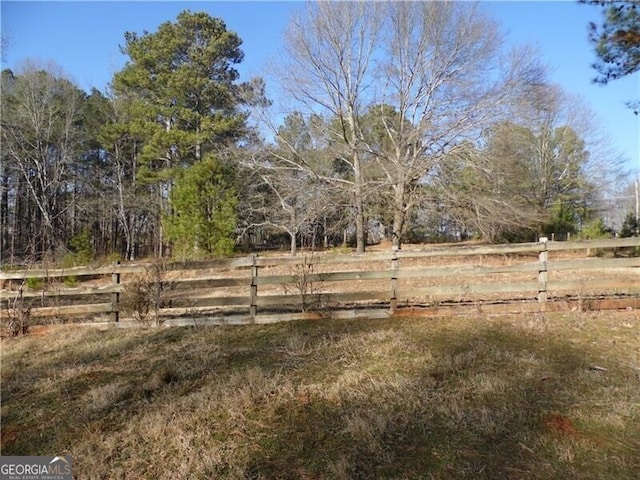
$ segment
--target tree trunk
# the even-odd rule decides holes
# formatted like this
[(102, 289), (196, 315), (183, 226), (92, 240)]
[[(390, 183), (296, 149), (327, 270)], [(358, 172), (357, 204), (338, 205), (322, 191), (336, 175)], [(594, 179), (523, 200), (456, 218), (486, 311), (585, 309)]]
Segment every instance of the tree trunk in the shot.
[(136, 251), (135, 247), (136, 243), (136, 219), (134, 214), (129, 214), (129, 234), (130, 250), (127, 254), (127, 258), (132, 261), (135, 260)]
[(314, 221), (313, 226), (311, 240), (311, 250), (313, 253), (316, 249), (316, 241), (317, 227), (317, 223), (315, 222)]
[(8, 233), (9, 227), (9, 173), (3, 173), (2, 197), (0, 201), (0, 261), (5, 262), (4, 254), (9, 251), (9, 235)]
[(325, 250), (328, 249), (328, 244), (327, 225), (327, 219), (325, 214), (323, 221), (323, 247)]
[(405, 202), (405, 192), (404, 185), (398, 185), (394, 187), (395, 192), (394, 205), (394, 214), (392, 232), (392, 246), (397, 249), (401, 249), (402, 236), (407, 212)]
[(356, 217), (355, 221), (356, 225), (356, 249), (357, 253), (365, 253), (365, 219), (363, 193), (363, 181), (359, 156), (358, 152), (354, 150), (353, 157), (353, 163), (355, 178), (355, 182), (354, 189), (355, 197)]

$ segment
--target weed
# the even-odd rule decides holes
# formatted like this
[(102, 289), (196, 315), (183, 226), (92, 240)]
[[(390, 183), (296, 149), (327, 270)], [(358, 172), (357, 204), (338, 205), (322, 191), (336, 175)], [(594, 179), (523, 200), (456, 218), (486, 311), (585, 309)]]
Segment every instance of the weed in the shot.
[(25, 281), (25, 286), (31, 290), (41, 290), (43, 289), (45, 284), (42, 278), (37, 278), (33, 277), (31, 278), (27, 278)]
[(126, 287), (121, 297), (120, 302), (124, 312), (132, 315), (135, 320), (142, 323), (154, 322), (157, 327), (161, 324), (159, 312), (160, 308), (164, 305), (168, 292), (175, 287), (175, 282), (168, 281), (165, 274), (166, 270), (166, 265), (159, 261), (153, 263), (147, 267), (144, 273), (134, 275), (131, 280), (126, 283)]
[(63, 283), (66, 287), (70, 288), (77, 287), (79, 283), (78, 277), (76, 276), (65, 276), (67, 277), (63, 277)]
[[(315, 278), (318, 278), (318, 267), (317, 258), (313, 253), (309, 255), (305, 254), (301, 263), (296, 264), (289, 268), (289, 273), (294, 276), (295, 280), (289, 286), (285, 284), (284, 289), (285, 293), (289, 293), (290, 287), (296, 295), (297, 293), (300, 297), (301, 311), (304, 312), (317, 309), (319, 305), (317, 294)], [(319, 280), (322, 281), (321, 275)]]
[(343, 245), (331, 247), (329, 251), (330, 253), (338, 255), (343, 255), (348, 254), (352, 252), (351, 248), (344, 244)]
[(6, 315), (8, 319), (7, 326), (7, 333), (11, 336), (17, 336), (26, 334), (29, 327), (29, 321), (31, 314), (31, 306), (25, 302), (23, 295), (24, 286), (26, 282), (24, 280), (20, 287), (16, 292), (14, 298), (7, 301), (6, 307)]

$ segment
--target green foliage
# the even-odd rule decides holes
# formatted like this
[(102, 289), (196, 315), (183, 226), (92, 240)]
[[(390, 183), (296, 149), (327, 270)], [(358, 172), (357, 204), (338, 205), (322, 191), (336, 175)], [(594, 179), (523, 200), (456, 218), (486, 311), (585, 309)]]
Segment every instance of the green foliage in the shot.
[(114, 106), (108, 97), (98, 90), (93, 88), (88, 96), (86, 94), (83, 106), (81, 120), (83, 127), (87, 134), (88, 145), (94, 155), (99, 155), (100, 140), (100, 132), (114, 116)]
[(577, 216), (575, 211), (564, 203), (560, 202), (557, 202), (550, 208), (551, 220), (547, 228), (543, 229), (546, 231), (558, 234), (574, 234), (577, 230)]
[[(590, 233), (597, 233), (597, 225), (602, 222), (595, 218), (594, 210), (586, 205), (587, 201), (581, 201), (579, 194), (574, 197), (568, 196), (566, 197), (562, 196), (547, 210), (550, 218), (549, 223), (543, 227), (543, 232), (565, 235), (578, 233), (581, 225), (586, 225), (590, 228), (590, 226), (595, 225), (596, 230)], [(602, 224), (602, 228), (608, 233), (608, 231)]]
[(580, 238), (589, 240), (594, 239), (606, 238), (610, 236), (610, 234), (601, 218), (595, 218), (584, 225), (584, 226), (580, 232)]
[(181, 258), (197, 257), (202, 255), (225, 256), (232, 253), (235, 245), (236, 214), (235, 209), (237, 202), (236, 192), (232, 185), (232, 173), (230, 169), (223, 166), (212, 156), (208, 156), (203, 160), (180, 172), (170, 196), (172, 213), (164, 218), (167, 239), (173, 244), (174, 255)]
[[(637, 1), (603, 0), (581, 0), (581, 3), (603, 6), (603, 22), (599, 26), (592, 22), (590, 24), (590, 40), (595, 49), (598, 60), (592, 67), (600, 74), (593, 81), (597, 83), (606, 84), (610, 81), (630, 75), (640, 70), (640, 6)], [(627, 104), (637, 115), (640, 108), (640, 100), (634, 99)]]
[(43, 279), (39, 278), (27, 278), (25, 281), (26, 287), (32, 290), (42, 290), (42, 289), (44, 285)]
[(111, 265), (115, 263), (119, 263), (122, 261), (122, 257), (119, 253), (115, 252), (111, 253), (101, 258), (100, 258), (98, 263), (102, 266), (107, 265)]
[(65, 276), (67, 277), (63, 277), (63, 283), (65, 287), (72, 288), (78, 286), (79, 282), (78, 277), (76, 276)]
[(176, 23), (167, 22), (162, 24), (155, 33), (146, 32), (140, 36), (129, 31), (125, 35), (126, 43), (122, 50), (131, 60), (114, 76), (113, 85), (116, 94), (127, 99), (129, 103), (130, 124), (136, 135), (144, 139), (140, 160), (139, 181), (149, 183), (166, 182), (171, 178), (172, 168), (192, 164), (202, 158), (205, 151), (236, 141), (246, 133), (245, 123), (247, 114), (240, 110), (240, 106), (262, 98), (262, 83), (237, 84), (238, 72), (232, 65), (242, 62), (244, 55), (240, 48), (241, 41), (236, 33), (228, 31), (224, 22), (203, 12), (193, 13), (187, 10), (179, 14)]
[(93, 260), (93, 250), (91, 233), (87, 227), (73, 237), (69, 242), (69, 246), (72, 252), (71, 261), (72, 259), (74, 265), (87, 265)]
[(632, 237), (638, 235), (640, 227), (640, 223), (638, 221), (634, 212), (629, 212), (625, 218), (622, 227), (620, 234), (621, 237)]
[(590, 24), (590, 40), (594, 45), (599, 62), (592, 66), (601, 74), (595, 81), (606, 84), (609, 80), (614, 80), (633, 73), (640, 69), (640, 10), (636, 1), (605, 0), (589, 1), (588, 3), (606, 6), (604, 10), (604, 20), (601, 26), (597, 26), (594, 22)]

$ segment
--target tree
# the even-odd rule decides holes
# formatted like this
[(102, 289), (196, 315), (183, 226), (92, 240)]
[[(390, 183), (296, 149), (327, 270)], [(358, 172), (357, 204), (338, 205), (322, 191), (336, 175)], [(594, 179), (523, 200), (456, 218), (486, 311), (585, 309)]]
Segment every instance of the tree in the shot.
[(101, 257), (110, 254), (115, 250), (112, 246), (114, 238), (119, 238), (118, 232), (113, 230), (113, 217), (108, 209), (104, 207), (108, 197), (109, 190), (104, 188), (109, 173), (105, 171), (106, 153), (99, 140), (100, 130), (112, 119), (113, 113), (109, 99), (101, 92), (94, 88), (89, 93), (84, 95), (83, 106), (80, 121), (82, 132), (82, 148), (76, 161), (71, 164), (70, 169), (71, 185), (69, 190), (72, 197), (72, 202), (69, 212), (69, 234), (71, 239), (66, 244), (73, 250), (71, 242), (76, 236), (90, 234), (93, 251), (93, 255)]
[[(590, 218), (589, 203), (592, 192), (592, 186), (586, 177), (585, 169), (588, 157), (584, 142), (570, 126), (557, 126), (546, 123), (534, 130), (530, 128), (507, 125), (500, 126), (493, 133), (485, 154), (495, 162), (489, 169), (503, 180), (500, 186), (502, 199), (519, 206), (521, 223), (515, 232), (529, 230), (539, 234), (553, 232), (560, 234), (576, 233), (584, 222)], [(529, 223), (521, 221), (528, 217)]]
[[(326, 135), (335, 156), (350, 173), (347, 177), (331, 175), (331, 181), (347, 186), (351, 190), (356, 214), (358, 251), (364, 250), (364, 228), (369, 195), (377, 200), (386, 199), (393, 223), (392, 231), (394, 244), (399, 247), (410, 214), (423, 190), (420, 186), (453, 148), (464, 140), (476, 136), (502, 114), (510, 100), (524, 93), (527, 86), (540, 80), (540, 69), (528, 49), (511, 52), (506, 59), (500, 50), (501, 44), (496, 25), (483, 15), (476, 5), (452, 2), (356, 2), (324, 3), (309, 6), (306, 19), (292, 22), (287, 37), (287, 61), (280, 80), (291, 96), (310, 112), (322, 111), (329, 120)], [(295, 160), (301, 156), (293, 152), (289, 160), (302, 168), (309, 168)]]
[[(538, 98), (532, 97), (516, 106), (511, 116), (519, 120), (500, 122), (485, 130), (483, 141), (476, 145), (462, 144), (458, 146), (459, 153), (451, 164), (440, 171), (446, 186), (439, 192), (447, 207), (462, 225), (490, 240), (528, 239), (536, 234), (549, 233), (565, 234), (578, 232), (598, 211), (597, 194), (602, 187), (594, 177), (595, 171), (594, 164), (599, 161), (606, 162), (613, 169), (615, 161), (609, 156), (598, 157), (598, 150), (591, 145), (596, 138), (587, 139), (587, 135), (592, 135), (584, 121), (588, 114), (579, 110), (574, 99), (567, 97), (557, 88), (551, 86), (538, 89)], [(601, 176), (607, 177), (605, 170), (599, 170)]]
[[(244, 138), (248, 131), (246, 124), (247, 112), (242, 108), (263, 100), (263, 85), (261, 81), (238, 83), (239, 74), (233, 66), (243, 61), (241, 41), (237, 34), (227, 30), (223, 21), (202, 12), (192, 13), (188, 10), (179, 14), (175, 23), (167, 22), (162, 24), (155, 33), (145, 32), (141, 35), (129, 32), (125, 34), (125, 46), (121, 49), (131, 60), (115, 75), (112, 84), (115, 95), (128, 103), (127, 130), (142, 140), (136, 153), (136, 182), (150, 186), (157, 200), (155, 219), (170, 215), (168, 195), (172, 187), (172, 179), (180, 169), (190, 167), (205, 158), (208, 153), (217, 153)], [(158, 246), (162, 245), (162, 230), (157, 224)]]
[[(160, 228), (160, 221), (158, 217), (161, 207), (157, 202), (158, 198), (153, 191), (153, 187), (139, 182), (137, 178), (140, 152), (144, 143), (141, 128), (133, 121), (134, 116), (129, 102), (124, 98), (111, 95), (103, 107), (108, 110), (108, 118), (95, 137), (100, 144), (103, 153), (95, 163), (97, 183), (96, 194), (101, 197), (108, 211), (107, 215), (117, 226), (116, 238), (124, 241), (124, 246), (115, 246), (126, 258), (132, 260), (141, 253), (136, 247), (139, 238), (143, 236), (143, 229), (154, 231)], [(156, 236), (151, 234), (152, 240)]]
[[(359, 121), (367, 104), (367, 96), (371, 86), (372, 59), (377, 45), (382, 20), (380, 3), (374, 2), (309, 2), (305, 17), (295, 18), (290, 24), (285, 36), (286, 59), (282, 63), (278, 74), (283, 89), (309, 113), (319, 113), (336, 121), (327, 123), (326, 139), (333, 147), (332, 156), (350, 173), (350, 177), (325, 176), (326, 180), (342, 186), (350, 191), (355, 212), (357, 252), (365, 252), (365, 197), (366, 181), (362, 161), (362, 148)], [(309, 171), (311, 167), (299, 161), (303, 157), (291, 148), (287, 161)]]
[(174, 254), (183, 258), (203, 255), (224, 256), (232, 253), (235, 245), (236, 214), (235, 209), (237, 202), (236, 193), (229, 181), (233, 174), (212, 156), (208, 154), (204, 159), (181, 172), (170, 194), (170, 200), (173, 213), (164, 218), (167, 238), (173, 244)]
[(393, 244), (399, 246), (411, 211), (422, 192), (419, 184), (436, 179), (432, 174), (440, 162), (445, 162), (459, 144), (479, 137), (482, 130), (501, 117), (507, 105), (524, 93), (529, 85), (540, 82), (542, 73), (534, 54), (527, 49), (514, 50), (505, 55), (501, 50), (501, 39), (498, 26), (481, 11), (478, 5), (453, 2), (396, 2), (388, 5), (386, 34), (383, 39), (383, 55), (379, 63), (382, 104), (388, 107), (372, 109), (371, 114), (377, 114), (385, 140), (371, 150), (384, 172), (391, 199), (390, 209), (393, 213)]
[[(615, 80), (634, 73), (640, 69), (640, 4), (636, 1), (604, 0), (581, 0), (581, 3), (606, 7), (603, 11), (604, 19), (600, 27), (591, 21), (589, 28), (589, 38), (595, 48), (595, 52), (599, 60), (592, 65), (599, 75), (593, 80), (598, 83), (606, 84), (610, 81)], [(630, 107), (634, 108), (634, 113), (638, 115), (638, 100), (629, 103)]]
[(322, 136), (325, 131), (323, 118), (313, 115), (307, 119), (299, 112), (294, 112), (285, 118), (283, 123), (278, 129), (274, 145), (259, 145), (254, 150), (247, 165), (252, 175), (250, 182), (254, 187), (251, 210), (260, 214), (260, 218), (252, 223), (251, 227), (266, 227), (286, 232), (290, 239), (290, 253), (295, 256), (300, 234), (311, 233), (315, 240), (314, 229), (329, 212), (337, 196), (335, 183), (324, 179), (332, 177), (327, 171), (330, 167), (326, 141)]
[(635, 212), (629, 212), (626, 216), (622, 225), (620, 236), (623, 237), (629, 237), (638, 236), (640, 233), (640, 223), (637, 218)]
[(603, 213), (607, 224), (615, 231), (620, 232), (626, 227), (631, 228), (632, 223), (628, 222), (632, 216), (634, 222), (640, 219), (640, 185), (638, 177), (633, 178), (631, 174), (626, 176), (627, 177), (619, 179), (616, 185), (618, 188), (605, 198)]
[(247, 102), (248, 92), (254, 85), (236, 83), (240, 74), (232, 66), (241, 62), (244, 56), (240, 48), (241, 40), (234, 32), (227, 31), (225, 23), (204, 13), (192, 13), (187, 10), (179, 14), (176, 23), (167, 22), (162, 24), (155, 33), (144, 32), (142, 36), (128, 31), (125, 35), (126, 45), (121, 49), (131, 60), (115, 75), (112, 83), (115, 94), (125, 96), (135, 105), (138, 122), (147, 135), (141, 161), (145, 162), (148, 176), (155, 174), (161, 177), (166, 169), (180, 165), (187, 166), (202, 158), (205, 151), (220, 147), (242, 137), (245, 132), (246, 115), (238, 107)]
[(527, 185), (531, 177), (525, 174), (527, 170), (534, 139), (531, 131), (525, 128), (506, 123), (495, 126), (486, 132), (486, 145), (480, 147), (469, 142), (459, 145), (450, 155), (446, 162), (442, 162), (438, 168), (438, 181), (430, 187), (438, 201), (440, 213), (450, 228), (457, 227), (456, 235), (461, 237), (470, 234), (492, 242), (528, 238), (542, 221), (540, 209), (534, 207), (527, 195), (530, 190)]
[(66, 226), (75, 199), (71, 192), (73, 165), (78, 159), (83, 144), (82, 121), (84, 93), (71, 82), (53, 65), (44, 67), (28, 61), (17, 75), (4, 71), (2, 79), (2, 133), (4, 181), (9, 191), (3, 200), (13, 210), (12, 227), (12, 253), (20, 250), (23, 255), (30, 254), (34, 259), (53, 254), (69, 235)]

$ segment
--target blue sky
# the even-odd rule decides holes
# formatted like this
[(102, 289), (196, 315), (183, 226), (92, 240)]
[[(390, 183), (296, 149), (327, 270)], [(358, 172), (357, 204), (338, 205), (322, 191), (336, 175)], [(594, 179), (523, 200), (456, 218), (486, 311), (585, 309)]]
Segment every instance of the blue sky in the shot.
[[(162, 22), (174, 21), (181, 10), (204, 11), (225, 21), (227, 28), (238, 33), (243, 42), (244, 62), (238, 68), (243, 80), (262, 74), (264, 63), (279, 52), (282, 33), (292, 12), (305, 6), (301, 1), (218, 1), (198, 2), (104, 1), (64, 2), (0, 1), (2, 34), (8, 36), (9, 42), (2, 68), (15, 68), (26, 58), (55, 62), (82, 88), (88, 91), (92, 86), (104, 91), (112, 76), (126, 61), (118, 46), (124, 43), (124, 31), (155, 31)], [(483, 3), (507, 33), (507, 41), (515, 44), (530, 43), (538, 46), (543, 61), (551, 67), (551, 80), (569, 92), (580, 95), (593, 110), (617, 150), (626, 157), (629, 167), (640, 170), (640, 118), (624, 106), (624, 101), (640, 97), (640, 79), (639, 74), (613, 82), (604, 87), (590, 83), (595, 73), (590, 66), (595, 59), (587, 37), (588, 22), (601, 20), (601, 8), (579, 5), (573, 1), (534, 2), (522, 1), (487, 1)]]

